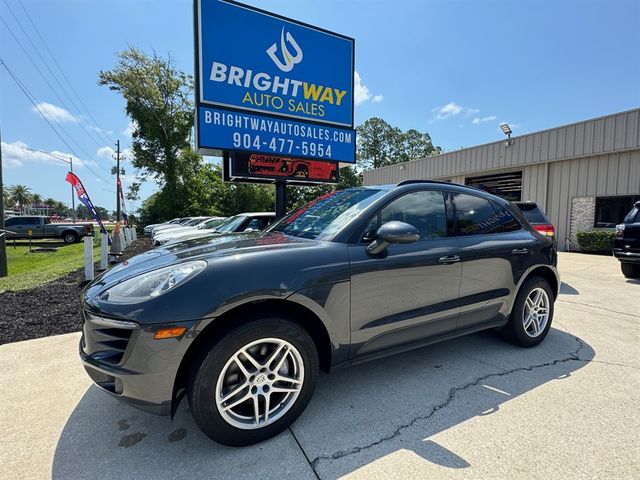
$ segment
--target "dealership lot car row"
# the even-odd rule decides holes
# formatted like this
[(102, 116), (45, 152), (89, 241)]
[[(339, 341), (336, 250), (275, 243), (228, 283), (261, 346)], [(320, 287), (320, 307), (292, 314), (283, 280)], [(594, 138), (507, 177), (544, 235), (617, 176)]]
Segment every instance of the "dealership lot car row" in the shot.
[(533, 228), (515, 205), (477, 189), (438, 182), (406, 181), (396, 186), (362, 187), (333, 192), (286, 216), (262, 232), (248, 232), (196, 238), (154, 249), (110, 270), (88, 286), (83, 295), (84, 327), (79, 353), (90, 377), (105, 391), (140, 408), (163, 414), (172, 413), (185, 395), (197, 424), (208, 437), (229, 445), (246, 445), (267, 439), (288, 428), (302, 412), (312, 396), (320, 369), (329, 370), (485, 329), (500, 328), (507, 339), (525, 347), (539, 344), (549, 332), (559, 287), (555, 240)]

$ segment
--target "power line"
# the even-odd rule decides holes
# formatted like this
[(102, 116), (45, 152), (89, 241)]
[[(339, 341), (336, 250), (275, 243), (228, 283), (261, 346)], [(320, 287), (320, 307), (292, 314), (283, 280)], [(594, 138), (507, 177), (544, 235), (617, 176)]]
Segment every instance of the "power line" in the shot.
[(93, 125), (102, 136), (108, 143), (115, 143), (115, 140), (107, 134), (106, 130), (99, 124), (80, 96), (74, 88), (53, 53), (44, 39), (35, 23), (25, 7), (21, 0), (17, 0), (40, 40), (42, 44), (46, 49), (58, 70), (77, 99), (84, 110), (94, 123)]
[[(22, 23), (9, 4), (7, 0), (3, 0), (16, 23), (33, 48), (36, 53), (50, 74), (53, 79), (58, 85), (62, 91), (71, 102), (76, 109), (80, 110), (67, 91), (61, 83), (56, 74), (51, 68), (40, 52), (40, 50), (33, 41), (31, 37), (22, 24)], [(83, 122), (79, 122), (81, 127), (82, 127), (89, 137), (98, 147), (98, 148), (102, 146), (101, 142), (95, 139), (96, 138)], [(58, 93), (55, 89), (54, 92), (64, 107), (71, 113), (71, 109)], [(53, 86), (49, 83), (49, 87), (53, 90)], [(14, 39), (18, 40), (14, 34)]]
[[(56, 90), (51, 84), (31, 56), (11, 29), (6, 21), (0, 15), (0, 19), (14, 39), (49, 87), (60, 101), (68, 110), (68, 107)], [(72, 143), (88, 157), (94, 156), (91, 154), (79, 143), (75, 139), (62, 125), (59, 121), (52, 117), (51, 118), (66, 135)], [(42, 116), (47, 116), (43, 112), (40, 106), (40, 102), (38, 100), (38, 104), (34, 106)], [(106, 173), (110, 172), (100, 164), (96, 162), (96, 165)], [(98, 143), (101, 148), (103, 146)]]
[[(0, 63), (6, 70), (17, 85), (38, 112), (49, 125), (60, 139), (71, 152), (74, 155), (78, 158), (80, 158), (79, 156), (49, 119), (42, 111), (38, 104), (37, 99), (30, 93), (26, 87), (9, 68), (2, 58), (0, 56)], [(107, 180), (90, 167), (88, 163), (84, 162), (82, 164), (98, 178), (109, 184), (109, 180)], [(64, 129), (58, 124), (59, 128), (64, 131)], [(65, 130), (65, 133), (69, 134)]]
[[(0, 16), (0, 21), (2, 21), (9, 32), (13, 37), (32, 64), (40, 74), (47, 84), (62, 103), (65, 103), (62, 99), (33, 59), (6, 22), (3, 17)], [(56, 121), (59, 127), (80, 150), (88, 157), (92, 157), (92, 154), (88, 153), (64, 128), (60, 123)], [(43, 115), (42, 111), (38, 104), (33, 106)], [(108, 173), (108, 171), (100, 165), (98, 163), (98, 166)], [(5, 63), (5, 67), (8, 68)]]

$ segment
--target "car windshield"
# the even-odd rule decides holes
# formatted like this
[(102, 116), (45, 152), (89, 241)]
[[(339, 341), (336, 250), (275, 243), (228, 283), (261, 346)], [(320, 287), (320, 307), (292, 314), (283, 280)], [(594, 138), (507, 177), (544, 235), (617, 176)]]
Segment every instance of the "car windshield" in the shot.
[(235, 215), (237, 216), (230, 217), (224, 220), (217, 226), (213, 228), (213, 231), (217, 233), (228, 233), (236, 231), (241, 225), (245, 221), (246, 217), (245, 215)]
[(266, 230), (270, 232), (278, 232), (297, 237), (322, 240), (332, 237), (365, 208), (385, 193), (380, 190), (368, 188), (352, 188), (332, 192), (322, 196), (288, 215)]
[(196, 227), (199, 229), (211, 229), (215, 227), (220, 225), (225, 219), (221, 218), (215, 218), (204, 222)]

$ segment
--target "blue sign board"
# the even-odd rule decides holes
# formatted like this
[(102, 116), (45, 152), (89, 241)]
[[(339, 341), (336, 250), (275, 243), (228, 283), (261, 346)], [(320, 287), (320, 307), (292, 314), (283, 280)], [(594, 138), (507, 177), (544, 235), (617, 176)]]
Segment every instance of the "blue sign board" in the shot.
[(238, 150), (324, 160), (343, 161), (341, 162), (353, 161), (355, 154), (355, 132), (350, 129), (307, 123), (209, 107), (200, 106), (198, 122), (200, 129), (199, 144), (202, 149)]
[[(197, 147), (204, 153), (221, 150), (240, 150), (293, 155), (346, 162), (355, 162), (355, 135), (353, 128), (354, 41), (350, 38), (228, 0), (196, 0), (196, 29)], [(230, 125), (204, 121), (206, 116), (218, 114), (218, 119), (225, 118), (225, 112), (241, 120)], [(277, 132), (251, 128), (258, 120), (281, 126)], [(314, 133), (321, 132), (322, 137), (310, 138)], [(252, 137), (248, 145), (243, 141), (246, 136)], [(279, 146), (279, 141), (285, 142), (284, 151)], [(243, 139), (238, 147), (238, 135)], [(274, 151), (272, 139), (277, 143)]]

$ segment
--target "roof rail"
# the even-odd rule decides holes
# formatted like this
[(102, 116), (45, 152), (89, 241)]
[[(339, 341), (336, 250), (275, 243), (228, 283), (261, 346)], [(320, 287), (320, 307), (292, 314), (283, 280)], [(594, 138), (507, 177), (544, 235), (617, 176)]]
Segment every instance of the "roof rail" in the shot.
[(404, 180), (397, 183), (397, 186), (400, 186), (412, 184), (426, 183), (443, 184), (451, 185), (453, 183), (451, 182), (434, 180), (422, 179), (410, 179), (408, 180)]

